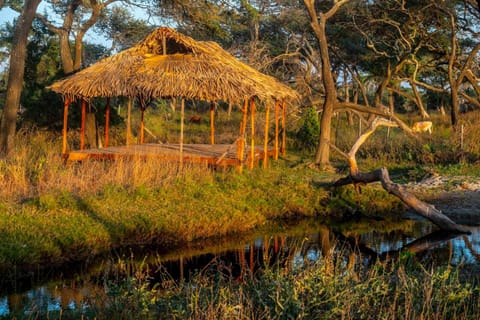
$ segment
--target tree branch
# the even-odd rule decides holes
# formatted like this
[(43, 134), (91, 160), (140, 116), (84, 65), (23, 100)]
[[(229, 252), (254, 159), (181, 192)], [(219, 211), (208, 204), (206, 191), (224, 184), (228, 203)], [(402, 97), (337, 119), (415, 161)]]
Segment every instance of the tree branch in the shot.
[(384, 189), (391, 194), (395, 195), (403, 202), (422, 216), (426, 218), (444, 230), (465, 233), (471, 233), (466, 226), (458, 225), (433, 206), (418, 199), (413, 195), (408, 192), (401, 186), (392, 182), (387, 169), (383, 168), (366, 173), (361, 173), (358, 168), (357, 162), (355, 157), (356, 153), (363, 144), (375, 131), (379, 126), (398, 127), (397, 123), (381, 118), (376, 118), (371, 124), (369, 128), (359, 137), (352, 147), (348, 155), (348, 160), (350, 167), (350, 175), (337, 181), (333, 186), (338, 186), (350, 184), (369, 183), (377, 181), (381, 182)]

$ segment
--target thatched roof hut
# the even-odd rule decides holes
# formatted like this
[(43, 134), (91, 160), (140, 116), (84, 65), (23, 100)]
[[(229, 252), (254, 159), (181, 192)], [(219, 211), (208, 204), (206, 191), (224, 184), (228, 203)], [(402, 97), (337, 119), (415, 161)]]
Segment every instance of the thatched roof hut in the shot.
[(170, 28), (158, 28), (137, 45), (98, 62), (89, 67), (53, 84), (48, 88), (73, 100), (97, 97), (135, 96), (148, 98), (177, 97), (210, 101), (222, 100), (236, 104), (240, 104), (246, 99), (257, 97), (261, 100), (273, 99), (278, 100), (290, 100), (297, 99), (297, 93), (274, 78), (264, 74), (241, 62), (214, 42), (196, 41)]
[[(80, 149), (84, 149), (85, 112), (87, 101), (99, 97), (109, 98), (122, 96), (132, 98), (138, 98), (142, 101), (148, 101), (153, 98), (178, 98), (209, 101), (213, 103), (220, 100), (240, 106), (244, 114), (240, 130), (240, 136), (245, 137), (246, 116), (249, 105), (252, 122), (254, 122), (255, 98), (266, 101), (267, 108), (265, 146), (265, 163), (267, 158), (268, 118), (270, 103), (275, 102), (275, 113), (278, 118), (279, 109), (282, 108), (282, 127), (285, 128), (285, 106), (288, 101), (292, 102), (298, 99), (297, 92), (273, 78), (258, 71), (237, 59), (214, 42), (197, 41), (170, 28), (158, 28), (135, 46), (98, 62), (70, 76), (51, 85), (50, 89), (64, 96), (65, 100), (64, 112), (63, 153), (66, 154), (67, 145), (66, 138), (69, 103), (76, 100), (82, 101), (82, 123)], [(243, 160), (245, 138), (239, 146), (238, 157), (240, 164)], [(211, 106), (211, 143), (214, 143), (213, 110)], [(106, 116), (105, 133), (105, 145), (108, 146), (108, 116)], [(275, 136), (277, 155), (278, 153), (278, 131), (279, 122), (277, 117)], [(143, 143), (143, 108), (142, 106), (141, 128), (140, 143)], [(254, 132), (252, 130), (251, 159), (253, 164), (253, 140)], [(127, 146), (129, 139), (129, 120), (127, 120)], [(285, 145), (285, 130), (283, 130), (283, 150)], [(107, 114), (109, 114), (109, 99), (107, 99)]]

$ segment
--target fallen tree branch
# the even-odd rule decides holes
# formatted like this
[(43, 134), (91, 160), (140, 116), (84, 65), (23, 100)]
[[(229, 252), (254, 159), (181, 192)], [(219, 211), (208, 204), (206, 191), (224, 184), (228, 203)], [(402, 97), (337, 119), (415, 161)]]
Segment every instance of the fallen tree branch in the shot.
[(385, 190), (391, 194), (396, 196), (412, 209), (418, 214), (426, 218), (443, 230), (448, 231), (466, 233), (470, 233), (467, 227), (457, 224), (454, 222), (433, 206), (418, 199), (412, 194), (408, 192), (401, 186), (392, 182), (387, 169), (383, 168), (366, 173), (359, 172), (357, 161), (355, 157), (357, 152), (361, 146), (376, 129), (378, 126), (398, 127), (398, 123), (381, 118), (376, 118), (362, 135), (356, 141), (348, 154), (343, 152), (337, 148), (333, 148), (348, 159), (350, 170), (350, 174), (346, 177), (340, 179), (334, 183), (335, 187), (352, 184), (356, 187), (360, 184), (366, 184), (379, 181)]
[(467, 227), (455, 223), (432, 205), (424, 202), (418, 199), (413, 195), (408, 192), (401, 186), (392, 182), (389, 177), (388, 170), (382, 167), (380, 180), (384, 189), (401, 199), (406, 204), (420, 215), (426, 218), (444, 230), (466, 233), (470, 233)]

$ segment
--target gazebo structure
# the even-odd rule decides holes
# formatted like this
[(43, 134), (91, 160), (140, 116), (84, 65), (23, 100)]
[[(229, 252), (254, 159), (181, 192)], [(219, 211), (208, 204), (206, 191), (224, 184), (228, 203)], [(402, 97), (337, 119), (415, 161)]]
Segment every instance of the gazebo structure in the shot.
[[(98, 62), (62, 80), (56, 82), (48, 88), (64, 96), (64, 118), (62, 154), (69, 160), (100, 159), (104, 158), (111, 159), (129, 156), (157, 156), (167, 159), (195, 162), (206, 162), (213, 165), (241, 165), (247, 161), (251, 169), (259, 159), (263, 159), (266, 167), (269, 155), (277, 159), (280, 152), (285, 153), (285, 131), (286, 103), (298, 100), (298, 95), (293, 89), (239, 61), (214, 42), (196, 41), (170, 28), (158, 28), (137, 45)], [(181, 135), (179, 144), (144, 144), (144, 114), (146, 102), (156, 98), (178, 98), (182, 99)], [(191, 145), (183, 143), (183, 112), (185, 99), (210, 101), (210, 116), (211, 138), (210, 144), (199, 144)], [(231, 152), (231, 145), (216, 145), (214, 135), (214, 105), (215, 101), (224, 101), (239, 106), (243, 114), (239, 135), (236, 144), (236, 152)], [(85, 123), (87, 104), (94, 98), (106, 98), (105, 133), (104, 148), (85, 150)], [(109, 147), (110, 97), (129, 97), (127, 116), (127, 139), (126, 146)], [(69, 105), (75, 101), (81, 101), (82, 115), (80, 145), (80, 150), (69, 151), (67, 145), (67, 124)], [(264, 101), (266, 106), (265, 134), (263, 148), (254, 145), (255, 101), (256, 99)], [(130, 109), (134, 98), (140, 99), (141, 112), (139, 144), (130, 145)], [(273, 104), (275, 112), (275, 144), (273, 148), (268, 147), (268, 130), (270, 119), (270, 109)], [(251, 144), (247, 147), (245, 138), (249, 110), (251, 121)], [(279, 150), (280, 117), (282, 129), (282, 150)]]

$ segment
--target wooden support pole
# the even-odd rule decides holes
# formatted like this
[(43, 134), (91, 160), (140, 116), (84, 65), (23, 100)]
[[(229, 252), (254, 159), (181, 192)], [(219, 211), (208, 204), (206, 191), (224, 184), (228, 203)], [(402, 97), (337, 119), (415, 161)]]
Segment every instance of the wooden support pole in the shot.
[(182, 98), (181, 103), (181, 111), (180, 130), (180, 162), (182, 165), (183, 161), (183, 153), (184, 135), (184, 123), (185, 111), (184, 113), (185, 105), (185, 100), (186, 99)]
[(274, 159), (277, 160), (278, 160), (279, 152), (279, 113), (280, 103), (277, 99), (277, 101), (275, 101), (275, 152)]
[(243, 167), (244, 154), (245, 146), (245, 139), (246, 127), (248, 108), (248, 99), (245, 99), (243, 109), (241, 109), (243, 114), (241, 123), (240, 128), (239, 138), (237, 142), (237, 157), (240, 163), (238, 170), (241, 174)]
[(250, 155), (249, 170), (253, 169), (255, 160), (255, 101), (253, 97), (250, 101), (251, 122), (251, 146)]
[(267, 168), (268, 166), (268, 147), (269, 129), (269, 125), (270, 107), (270, 103), (268, 100), (266, 103), (266, 114), (264, 134), (264, 153), (263, 164), (263, 168)]
[(126, 143), (127, 147), (130, 143), (131, 131), (131, 110), (134, 98), (130, 97), (129, 98), (127, 106), (127, 126), (126, 139)]
[(229, 102), (228, 107), (228, 112), (227, 110), (228, 114), (227, 112), (228, 116), (228, 119), (232, 118), (231, 117), (232, 110), (233, 106), (233, 103), (231, 102)]
[(110, 114), (110, 98), (107, 98), (106, 104), (105, 119), (105, 148), (107, 148), (109, 143), (109, 132)]
[(162, 35), (162, 48), (163, 50), (162, 55), (166, 55), (167, 54), (167, 50), (166, 39), (165, 35)]
[(283, 100), (282, 105), (282, 145), (281, 152), (282, 156), (285, 156), (286, 154), (286, 104), (285, 100)]
[(64, 109), (63, 128), (63, 139), (62, 150), (62, 154), (65, 155), (67, 151), (67, 132), (68, 114), (68, 110), (70, 103), (70, 99), (67, 97), (66, 96), (64, 103)]
[(145, 107), (143, 105), (143, 101), (142, 103), (141, 110), (141, 114), (140, 131), (140, 144), (143, 144), (144, 142), (144, 128), (145, 130), (144, 117)]
[(211, 143), (212, 145), (215, 144), (215, 133), (214, 116), (214, 109), (215, 105), (213, 101), (210, 104), (210, 119), (211, 137)]
[(85, 126), (86, 112), (87, 104), (86, 100), (82, 99), (81, 104), (81, 127), (80, 146), (80, 150), (84, 150), (85, 146)]

